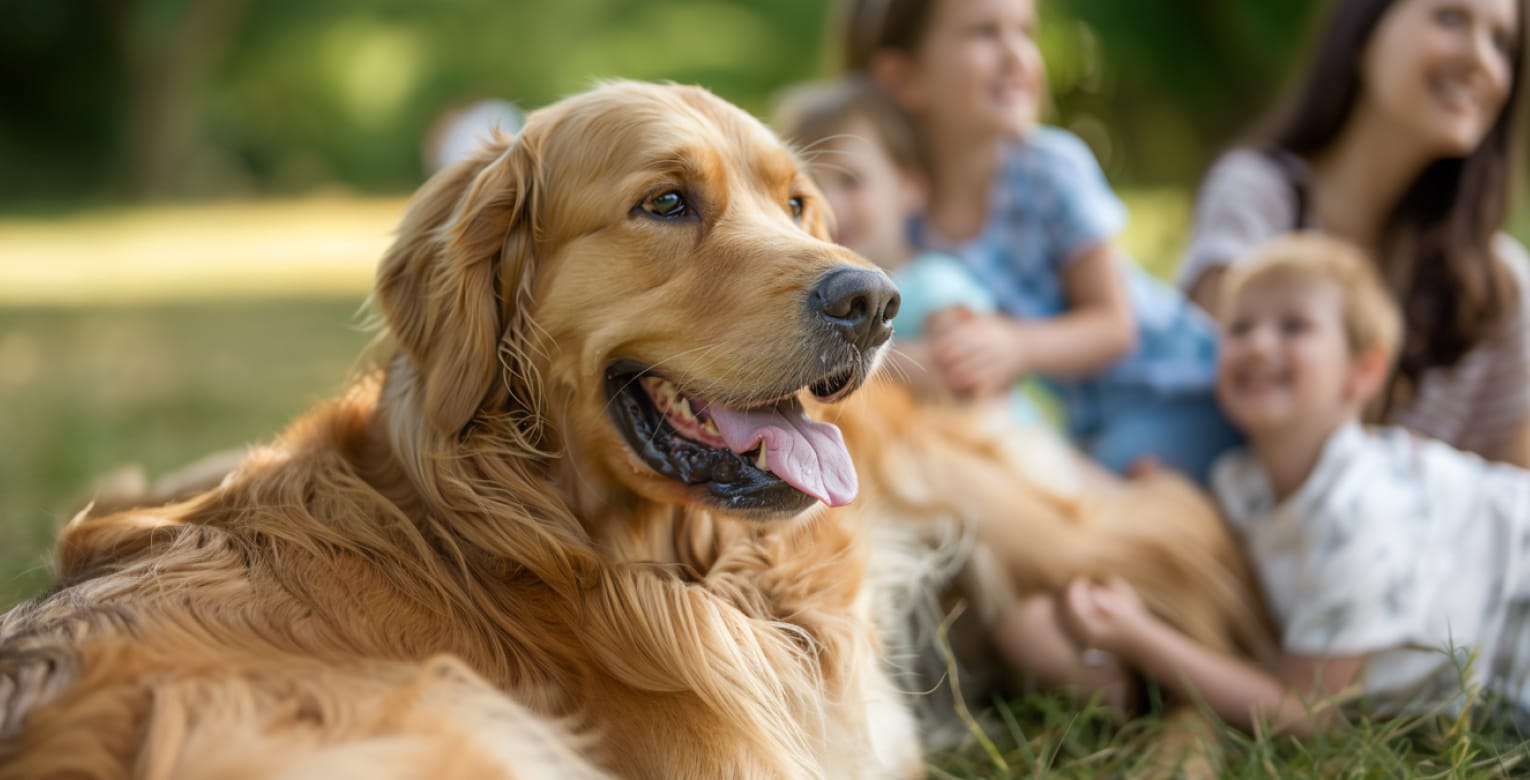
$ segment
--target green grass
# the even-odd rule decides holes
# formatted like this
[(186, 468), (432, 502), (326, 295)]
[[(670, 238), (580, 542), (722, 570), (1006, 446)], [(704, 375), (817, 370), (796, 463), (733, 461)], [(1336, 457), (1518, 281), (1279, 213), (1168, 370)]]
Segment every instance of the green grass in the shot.
[[(1219, 777), (1234, 778), (1501, 778), (1530, 776), (1530, 751), (1520, 733), (1502, 722), (1440, 716), (1401, 718), (1383, 722), (1359, 721), (1344, 730), (1306, 740), (1267, 736), (1252, 738), (1222, 724), (1213, 726), (1212, 768)], [(985, 778), (1031, 777), (1084, 778), (1136, 776), (1151, 768), (1145, 747), (1171, 727), (1169, 720), (1158, 714), (1136, 719), (1124, 726), (1115, 726), (1101, 706), (1080, 706), (1055, 695), (1036, 693), (1008, 702), (996, 702), (986, 734), (996, 744), (993, 753), (982, 748), (975, 737), (957, 749), (932, 755), (932, 777)]]
[[(129, 295), (114, 292), (123, 264), (146, 255), (161, 257), (158, 229), (179, 235), (183, 218), (169, 219), (162, 213), (112, 215), (124, 232), (154, 232), (125, 251), (79, 233), (104, 230), (87, 216), (45, 224), (29, 221), (22, 231), (33, 246), (51, 247), (50, 261), (75, 263), (72, 275), (40, 274), (0, 257), (0, 365), (0, 610), (45, 588), (51, 579), (47, 555), (58, 525), (83, 506), (91, 481), (120, 466), (137, 463), (156, 476), (210, 452), (269, 439), (298, 414), (341, 388), (368, 337), (356, 325), (368, 263), (351, 255), (330, 257), (316, 295), (305, 282), (304, 245), (324, 236), (306, 205), (305, 234), (287, 246), (273, 245), (272, 279), (252, 294), (246, 281), (265, 261), (243, 237), (282, 232), (294, 210), (246, 214), (230, 209), (238, 230), (201, 229), (200, 250), (180, 252), (186, 258), (221, 258), (221, 242), (239, 242), (244, 253), (235, 276), (222, 277), (197, 267), (197, 289), (175, 283), (176, 265), (157, 265)], [(1235, 778), (1425, 778), (1530, 777), (1523, 737), (1496, 725), (1437, 717), (1377, 724), (1363, 723), (1343, 734), (1302, 743), (1278, 738), (1251, 739), (1228, 729), (1220, 730), (1219, 775)], [(1142, 770), (1142, 743), (1167, 727), (1165, 719), (1150, 716), (1118, 729), (1096, 708), (1077, 706), (1054, 696), (1035, 694), (998, 706), (987, 719), (991, 752), (973, 737), (958, 749), (931, 756), (933, 777), (991, 778), (1041, 776), (1084, 778), (1125, 776)], [(1127, 251), (1155, 273), (1167, 274), (1179, 252), (1190, 211), (1184, 193), (1166, 190), (1128, 193), (1133, 219), (1123, 240)], [(387, 206), (343, 207), (342, 231), (381, 235), (394, 217)], [(0, 246), (15, 247), (16, 231), (0, 220)], [(154, 274), (165, 274), (173, 295), (156, 296)], [(18, 285), (35, 278), (35, 303)], [(119, 264), (111, 275), (91, 272), (111, 263)], [(300, 294), (261, 298), (283, 288)]]
[(340, 389), (368, 337), (355, 326), (359, 299), (164, 304), (151, 307), (22, 309), (0, 307), (0, 458), (0, 608), (36, 593), (50, 581), (47, 554), (57, 526), (85, 504), (89, 483), (115, 468), (137, 463), (156, 476), (210, 452), (269, 439), (297, 414)]

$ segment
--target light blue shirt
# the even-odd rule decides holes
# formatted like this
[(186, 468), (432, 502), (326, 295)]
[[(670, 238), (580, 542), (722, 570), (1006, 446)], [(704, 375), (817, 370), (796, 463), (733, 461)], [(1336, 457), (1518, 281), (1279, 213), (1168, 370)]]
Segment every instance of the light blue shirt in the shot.
[[(893, 322), (895, 338), (911, 340), (925, 337), (928, 320), (935, 312), (959, 306), (976, 315), (993, 314), (998, 308), (993, 295), (959, 259), (942, 253), (925, 251), (919, 254), (908, 263), (890, 274), (900, 291), (901, 303)], [(1025, 424), (1055, 425), (1057, 421), (1028, 393), (1023, 384), (1018, 384), (1009, 393), (1008, 406), (1012, 419)]]
[[(1058, 128), (1040, 126), (1005, 148), (1000, 171), (989, 199), (989, 215), (979, 236), (961, 244), (941, 240), (916, 222), (916, 243), (954, 255), (984, 284), (1004, 313), (1021, 319), (1052, 317), (1069, 310), (1063, 278), (1068, 263), (1091, 247), (1114, 238), (1125, 224), (1126, 213), (1088, 147), (1078, 137)], [(1084, 424), (1104, 411), (1094, 408), (1101, 388), (1143, 390), (1165, 395), (1208, 394), (1214, 382), (1216, 359), (1216, 324), (1177, 289), (1154, 278), (1127, 259), (1120, 264), (1137, 327), (1137, 346), (1132, 352), (1088, 380), (1049, 380), (1063, 399), (1071, 421)]]
[(908, 263), (890, 274), (900, 293), (901, 303), (893, 324), (895, 336), (907, 340), (923, 338), (928, 318), (938, 311), (961, 306), (979, 316), (996, 312), (997, 304), (993, 294), (978, 281), (972, 272), (954, 257), (936, 252), (922, 252)]

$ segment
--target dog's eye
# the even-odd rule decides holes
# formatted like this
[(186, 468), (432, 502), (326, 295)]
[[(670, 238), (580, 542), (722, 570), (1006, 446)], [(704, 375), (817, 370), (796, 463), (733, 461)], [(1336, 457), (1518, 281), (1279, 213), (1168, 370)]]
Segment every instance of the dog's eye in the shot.
[(800, 220), (804, 211), (804, 199), (799, 196), (793, 196), (788, 201), (790, 211), (794, 220)]
[(648, 199), (643, 206), (644, 210), (653, 215), (664, 218), (676, 218), (686, 216), (689, 210), (685, 198), (677, 191), (670, 190)]

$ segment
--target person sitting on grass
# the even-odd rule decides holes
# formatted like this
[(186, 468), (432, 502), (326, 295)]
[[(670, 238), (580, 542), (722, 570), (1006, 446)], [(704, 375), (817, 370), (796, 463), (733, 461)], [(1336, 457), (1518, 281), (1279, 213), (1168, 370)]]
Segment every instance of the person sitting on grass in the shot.
[(1074, 133), (1038, 122), (1045, 104), (1046, 77), (1035, 0), (846, 0), (843, 10), (843, 70), (879, 85), (913, 126), (929, 194), (927, 206), (912, 226), (916, 246), (953, 255), (983, 283), (998, 303), (996, 312), (944, 324), (926, 339), (900, 342), (908, 363), (926, 367), (955, 397), (987, 398), (1010, 392), (1018, 379), (1038, 377), (1059, 400), (1069, 439), (1104, 467), (1125, 475), (1156, 461), (1204, 483), (1212, 458), (1240, 441), (1212, 398), (1216, 346), (1214, 322), (1179, 291), (1148, 274), (1119, 250), (1119, 236), (1128, 215), (1089, 147)]
[(1225, 273), (1220, 315), (1223, 337), (1216, 392), (1224, 410), (1247, 437), (1248, 447), (1222, 455), (1213, 468), (1212, 488), (1259, 576), (1283, 649), (1277, 667), (1266, 668), (1201, 647), (1150, 614), (1127, 583), (1074, 581), (1062, 596), (1062, 620), (1084, 646), (1104, 651), (1171, 691), (1206, 704), (1233, 725), (1252, 731), (1261, 724), (1304, 736), (1334, 724), (1334, 696), (1359, 693), (1371, 714), (1386, 715), (1460, 709), (1474, 690), (1497, 694), (1521, 714), (1530, 706), (1530, 473), (1396, 428), (1367, 429), (1360, 424), (1362, 411), (1384, 387), (1401, 339), (1401, 317), (1394, 299), (1367, 258), (1352, 246), (1311, 232), (1276, 239)]

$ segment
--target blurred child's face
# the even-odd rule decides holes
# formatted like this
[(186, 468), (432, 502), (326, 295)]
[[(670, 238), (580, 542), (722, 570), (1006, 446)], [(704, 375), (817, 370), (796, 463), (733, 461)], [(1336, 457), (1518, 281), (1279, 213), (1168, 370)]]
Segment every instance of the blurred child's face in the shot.
[(1272, 280), (1252, 282), (1227, 303), (1223, 315), (1216, 397), (1232, 423), (1251, 436), (1312, 426), (1332, 428), (1351, 412), (1354, 400), (1350, 375), (1354, 364), (1342, 318), (1344, 299), (1338, 285), (1328, 281)]
[(835, 240), (889, 271), (904, 263), (911, 253), (907, 232), (907, 219), (919, 206), (918, 187), (911, 174), (901, 170), (884, 150), (869, 119), (856, 117), (843, 128), (842, 133), (816, 145), (811, 153), (814, 160), (811, 166), (813, 178), (827, 199), (835, 217)]
[(1361, 63), (1365, 104), (1422, 146), (1427, 154), (1440, 157), (1465, 156), (1474, 151), (1493, 127), (1513, 87), (1512, 54), (1519, 45), (1517, 0), (1399, 0), (1382, 18), (1367, 45)]
[(923, 37), (905, 89), (896, 91), (904, 108), (925, 121), (995, 135), (1015, 135), (1025, 132), (1038, 121), (1045, 81), (1045, 68), (1034, 37), (1036, 14), (1033, 0), (937, 0), (928, 30)]

